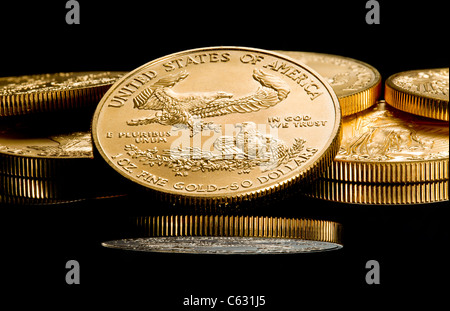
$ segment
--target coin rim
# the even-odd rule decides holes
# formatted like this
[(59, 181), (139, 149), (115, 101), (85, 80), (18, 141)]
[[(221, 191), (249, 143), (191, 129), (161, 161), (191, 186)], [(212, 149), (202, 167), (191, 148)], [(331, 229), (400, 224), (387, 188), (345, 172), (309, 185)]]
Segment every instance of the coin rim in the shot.
[[(0, 95), (0, 117), (15, 116), (46, 112), (88, 107), (93, 103), (100, 101), (102, 97), (114, 83), (103, 83), (95, 85), (83, 86), (66, 89), (47, 91), (38, 91), (26, 93), (17, 93)], [(126, 75), (128, 71), (88, 71), (84, 72), (63, 72), (70, 74), (82, 73), (83, 74), (108, 72)], [(31, 76), (40, 76), (46, 74), (36, 74)], [(10, 77), (0, 77), (0, 78), (12, 78)], [(62, 74), (60, 73), (49, 73), (52, 74)]]
[(356, 206), (377, 205), (406, 205), (425, 204), (443, 202), (449, 200), (448, 190), (449, 186), (449, 179), (431, 182), (405, 183), (369, 183), (347, 182), (324, 179), (320, 179), (312, 183), (304, 193), (307, 197), (329, 201), (352, 204)]
[[(191, 49), (170, 54), (153, 60), (129, 72), (113, 84), (103, 97), (95, 110), (91, 126), (94, 145), (97, 151), (108, 164), (110, 166), (124, 177), (141, 186), (159, 193), (161, 199), (186, 204), (199, 204), (222, 203), (224, 199), (229, 203), (238, 202), (263, 196), (285, 188), (299, 181), (314, 179), (330, 165), (332, 160), (339, 150), (339, 146), (342, 134), (342, 124), (341, 109), (339, 104), (339, 100), (331, 86), (315, 70), (299, 61), (285, 55), (267, 50), (247, 47), (229, 46), (218, 46), (214, 47), (210, 47)], [(125, 80), (146, 68), (175, 57), (200, 52), (217, 51), (220, 50), (228, 50), (252, 52), (274, 56), (289, 61), (306, 70), (322, 83), (326, 90), (330, 95), (335, 107), (335, 119), (334, 127), (324, 149), (314, 162), (307, 167), (302, 169), (300, 173), (289, 178), (268, 186), (259, 189), (248, 191), (243, 190), (237, 193), (218, 195), (182, 193), (169, 189), (152, 188), (140, 180), (136, 180), (120, 170), (116, 169), (103, 150), (98, 135), (98, 118), (103, 107), (110, 96)]]
[(385, 92), (384, 97), (387, 103), (397, 109), (413, 114), (434, 119), (445, 121), (449, 121), (448, 106), (450, 101), (446, 100), (443, 100), (408, 90), (394, 84), (393, 79), (398, 76), (421, 71), (432, 70), (439, 70), (448, 69), (448, 67), (443, 67), (441, 68), (431, 68), (412, 70), (399, 72), (389, 76), (385, 83)]

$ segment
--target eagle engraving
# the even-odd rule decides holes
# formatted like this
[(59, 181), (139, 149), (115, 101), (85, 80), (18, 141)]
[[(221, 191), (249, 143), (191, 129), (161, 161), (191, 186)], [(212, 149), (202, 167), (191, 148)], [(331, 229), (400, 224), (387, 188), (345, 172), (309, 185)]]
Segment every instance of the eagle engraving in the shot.
[(258, 167), (264, 172), (275, 169), (284, 164), (288, 164), (291, 160), (295, 160), (297, 166), (309, 159), (315, 152), (313, 148), (304, 150), (306, 141), (300, 138), (294, 138), (293, 143), (289, 146), (282, 140), (278, 138), (259, 130), (254, 122), (246, 121), (246, 122), (235, 124), (235, 128), (240, 128), (240, 130), (236, 135), (230, 136), (226, 135), (220, 136), (213, 143), (214, 150), (204, 149), (194, 146), (181, 146), (160, 150), (156, 147), (145, 150), (141, 150), (136, 146), (132, 144), (126, 145), (124, 149), (132, 159), (136, 159), (144, 165), (155, 166), (153, 165), (164, 166), (171, 168), (173, 172), (176, 172), (175, 176), (187, 176), (191, 172), (235, 171), (246, 174)]
[(185, 71), (165, 76), (137, 95), (133, 100), (135, 109), (144, 110), (156, 110), (155, 114), (151, 116), (139, 119), (134, 119), (127, 122), (128, 126), (135, 126), (156, 123), (163, 125), (186, 125), (192, 132), (194, 125), (194, 118), (201, 118), (221, 116), (234, 113), (249, 113), (272, 107), (285, 99), (288, 95), (290, 91), (289, 86), (281, 79), (273, 75), (266, 73), (261, 70), (254, 69), (252, 77), (260, 86), (254, 93), (244, 97), (233, 99), (233, 94), (221, 91), (210, 92), (178, 93), (172, 89), (176, 84), (187, 78), (190, 75)]

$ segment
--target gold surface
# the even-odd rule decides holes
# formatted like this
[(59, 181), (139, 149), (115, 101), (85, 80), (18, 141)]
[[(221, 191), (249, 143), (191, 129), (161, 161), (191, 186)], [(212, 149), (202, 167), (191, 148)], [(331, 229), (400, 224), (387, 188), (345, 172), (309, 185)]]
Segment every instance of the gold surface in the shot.
[(295, 182), (314, 178), (330, 164), (338, 149), (341, 118), (338, 100), (331, 87), (313, 70), (282, 55), (262, 50), (234, 47), (218, 47), (185, 51), (160, 58), (142, 66), (122, 78), (105, 95), (96, 110), (92, 125), (94, 142), (99, 152), (109, 165), (125, 177), (143, 186), (158, 191), (164, 199), (181, 201), (193, 204), (220, 202), (232, 203), (261, 196), (285, 188)]
[(58, 73), (9, 77), (0, 77), (0, 116), (8, 116), (32, 114), (39, 112), (44, 112), (57, 111), (75, 108), (94, 107), (109, 88), (118, 78), (125, 74), (125, 72), (71, 72), (67, 73)]
[(384, 101), (380, 101), (377, 105), (353, 116), (349, 116), (343, 119), (343, 134), (340, 149), (333, 162), (322, 178), (348, 182), (393, 183), (428, 182), (432, 181), (448, 180), (449, 160), (449, 128), (447, 122), (436, 121), (402, 112), (386, 105)]
[(141, 238), (116, 240), (101, 243), (106, 247), (129, 250), (152, 252), (211, 254), (269, 254), (292, 253), (306, 253), (342, 249), (342, 227), (339, 223), (318, 220), (249, 216), (233, 216), (213, 215), (209, 216), (191, 215), (172, 215), (170, 216), (163, 216), (141, 217), (137, 219), (137, 225), (141, 230)]
[(332, 201), (346, 203), (381, 205), (393, 205), (416, 204), (440, 202), (449, 200), (448, 191), (449, 183), (448, 179), (440, 181), (416, 183), (390, 184), (384, 183), (372, 184), (374, 183), (361, 183), (343, 182), (332, 180), (320, 179), (312, 183), (306, 194), (307, 196)]
[(449, 120), (448, 112), (449, 98), (449, 68), (441, 68), (437, 69), (432, 69), (414, 70), (402, 72), (392, 75), (386, 80), (385, 87), (385, 99), (388, 104), (403, 111), (430, 118), (447, 121)]
[(287, 51), (277, 51), (302, 62), (315, 70), (326, 79), (326, 80), (332, 87), (339, 99), (343, 117), (362, 111), (374, 105), (380, 96), (381, 90), (381, 76), (377, 69), (367, 63), (354, 59), (337, 55), (309, 52)]

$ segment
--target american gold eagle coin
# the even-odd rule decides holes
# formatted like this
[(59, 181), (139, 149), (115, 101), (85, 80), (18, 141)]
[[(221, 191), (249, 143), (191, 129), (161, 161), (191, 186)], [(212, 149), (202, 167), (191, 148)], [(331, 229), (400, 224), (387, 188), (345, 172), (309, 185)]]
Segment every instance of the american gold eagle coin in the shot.
[(338, 151), (341, 134), (341, 114), (338, 100), (333, 90), (323, 78), (312, 69), (295, 60), (283, 55), (263, 50), (239, 47), (210, 47), (180, 52), (154, 60), (134, 70), (115, 83), (102, 99), (95, 112), (92, 124), (93, 140), (96, 148), (109, 165), (126, 178), (155, 191), (166, 199), (174, 199), (187, 203), (218, 202), (233, 203), (258, 197), (283, 189), (301, 180), (309, 180), (325, 170)]

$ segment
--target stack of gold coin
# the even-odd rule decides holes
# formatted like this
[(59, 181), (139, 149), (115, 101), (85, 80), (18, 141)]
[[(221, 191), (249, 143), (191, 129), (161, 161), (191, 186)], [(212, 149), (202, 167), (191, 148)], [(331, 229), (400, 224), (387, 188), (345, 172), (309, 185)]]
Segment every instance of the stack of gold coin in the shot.
[(386, 81), (385, 94), (386, 101), (380, 101), (376, 106), (343, 119), (343, 135), (340, 150), (332, 165), (317, 183), (313, 183), (309, 195), (329, 200), (350, 203), (381, 204), (412, 204), (438, 202), (448, 200), (449, 140), (449, 130), (448, 123), (439, 120), (448, 120), (448, 68), (440, 69), (414, 70), (391, 75)]
[(0, 202), (14, 204), (47, 204), (67, 202), (92, 198), (117, 195), (117, 188), (110, 187), (109, 180), (100, 182), (105, 173), (109, 175), (108, 171), (103, 171), (103, 166), (94, 160), (89, 121), (92, 116), (92, 110), (109, 87), (124, 73), (120, 72), (87, 72), (83, 73), (66, 73), (35, 75), (16, 77), (0, 78), (0, 154)]
[(62, 117), (53, 127), (52, 121), (41, 128), (31, 124), (3, 128), (0, 137), (0, 198), (4, 201), (35, 201), (53, 203), (119, 194), (122, 190), (114, 177), (129, 181), (148, 196), (177, 207), (195, 206), (194, 213), (180, 215), (148, 216), (138, 218), (137, 227), (144, 230), (139, 238), (104, 242), (107, 247), (137, 250), (191, 253), (292, 253), (338, 249), (342, 246), (339, 223), (319, 220), (226, 214), (249, 203), (256, 204), (302, 188), (308, 196), (340, 202), (363, 204), (413, 204), (448, 200), (448, 124), (438, 120), (448, 120), (448, 69), (414, 71), (389, 77), (385, 85), (385, 100), (380, 100), (381, 75), (374, 67), (358, 60), (335, 55), (306, 52), (272, 51), (240, 47), (211, 47), (178, 52), (149, 62), (129, 73), (105, 73), (40, 75), (0, 79), (0, 117), (9, 118), (29, 114), (96, 107), (91, 123), (91, 129), (66, 126)]

